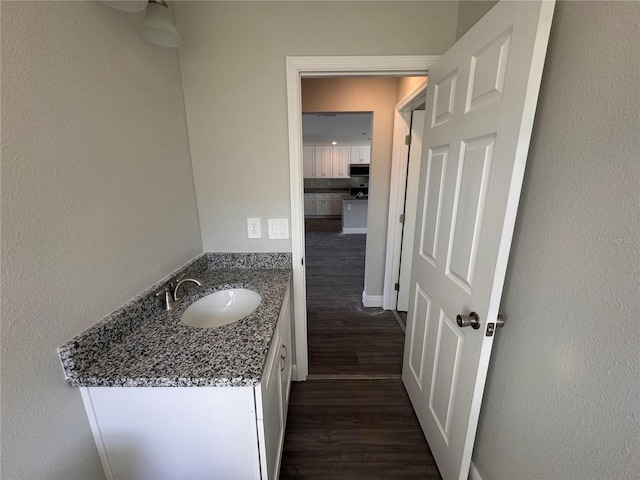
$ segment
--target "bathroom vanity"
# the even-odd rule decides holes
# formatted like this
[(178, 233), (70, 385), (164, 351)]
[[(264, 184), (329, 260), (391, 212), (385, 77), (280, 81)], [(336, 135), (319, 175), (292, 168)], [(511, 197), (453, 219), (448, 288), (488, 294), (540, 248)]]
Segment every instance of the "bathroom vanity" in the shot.
[[(107, 479), (277, 479), (282, 450), (292, 371), (291, 265), (289, 254), (204, 254), (60, 348), (59, 353), (68, 383), (79, 388)], [(191, 304), (210, 293), (229, 288), (246, 288), (259, 293), (263, 299), (256, 310), (247, 317), (217, 328), (195, 328), (181, 323), (180, 316)], [(154, 292), (183, 273), (200, 278), (203, 286), (190, 285), (185, 298), (172, 311), (166, 312)]]

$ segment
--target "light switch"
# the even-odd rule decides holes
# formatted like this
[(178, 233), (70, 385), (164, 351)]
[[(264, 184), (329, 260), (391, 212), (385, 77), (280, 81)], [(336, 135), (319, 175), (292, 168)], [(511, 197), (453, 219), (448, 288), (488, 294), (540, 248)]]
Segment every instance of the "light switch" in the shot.
[(289, 234), (288, 219), (268, 219), (269, 239), (289, 239)]

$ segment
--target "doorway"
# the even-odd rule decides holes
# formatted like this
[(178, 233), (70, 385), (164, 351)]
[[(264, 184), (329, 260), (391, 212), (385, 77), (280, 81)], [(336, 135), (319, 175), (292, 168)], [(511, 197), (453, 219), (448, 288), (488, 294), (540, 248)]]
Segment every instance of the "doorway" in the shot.
[(426, 76), (430, 67), (439, 59), (439, 55), (418, 55), (414, 56), (362, 57), (288, 57), (286, 63), (287, 75), (290, 179), (291, 203), (293, 294), (295, 322), (296, 364), (293, 378), (298, 381), (305, 381), (308, 373), (306, 293), (305, 260), (303, 184), (302, 108), (302, 93), (301, 82), (302, 78), (361, 76)]

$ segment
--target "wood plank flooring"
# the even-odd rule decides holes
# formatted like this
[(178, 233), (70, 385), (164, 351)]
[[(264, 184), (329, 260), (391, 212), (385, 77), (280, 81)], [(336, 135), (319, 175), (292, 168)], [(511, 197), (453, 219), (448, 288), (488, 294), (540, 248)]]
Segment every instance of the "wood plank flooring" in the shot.
[(404, 336), (393, 314), (377, 308), (363, 308), (362, 303), (366, 235), (341, 235), (339, 219), (313, 219), (306, 222), (306, 247), (309, 366), (309, 376), (306, 382), (294, 383), (292, 387), (280, 476), (282, 480), (294, 479), (321, 480), (337, 479), (352, 480), (368, 479), (383, 480), (441, 479), (401, 380), (402, 357)]
[(366, 235), (344, 235), (340, 233), (340, 219), (314, 219), (306, 221), (306, 253), (309, 371), (310, 375), (347, 374), (376, 376), (394, 374), (399, 376), (401, 372), (404, 340), (404, 335), (392, 313), (378, 308), (364, 308), (361, 301), (363, 289)]

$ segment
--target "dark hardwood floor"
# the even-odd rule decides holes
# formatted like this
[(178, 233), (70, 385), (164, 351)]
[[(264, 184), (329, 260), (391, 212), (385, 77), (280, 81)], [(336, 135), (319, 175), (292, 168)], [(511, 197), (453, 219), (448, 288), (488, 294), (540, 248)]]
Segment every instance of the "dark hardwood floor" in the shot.
[(404, 335), (391, 312), (386, 312), (380, 308), (363, 308), (362, 303), (364, 276), (366, 234), (341, 235), (340, 219), (312, 219), (306, 221), (306, 253), (309, 375), (360, 375), (368, 378), (378, 376), (401, 375)]
[(441, 479), (401, 380), (404, 335), (393, 314), (378, 308), (363, 308), (361, 300), (363, 287), (366, 235), (341, 235), (339, 219), (315, 219), (306, 221), (306, 256), (309, 366), (308, 381), (293, 384), (291, 393), (280, 479), (341, 479), (348, 480), (371, 479)]

